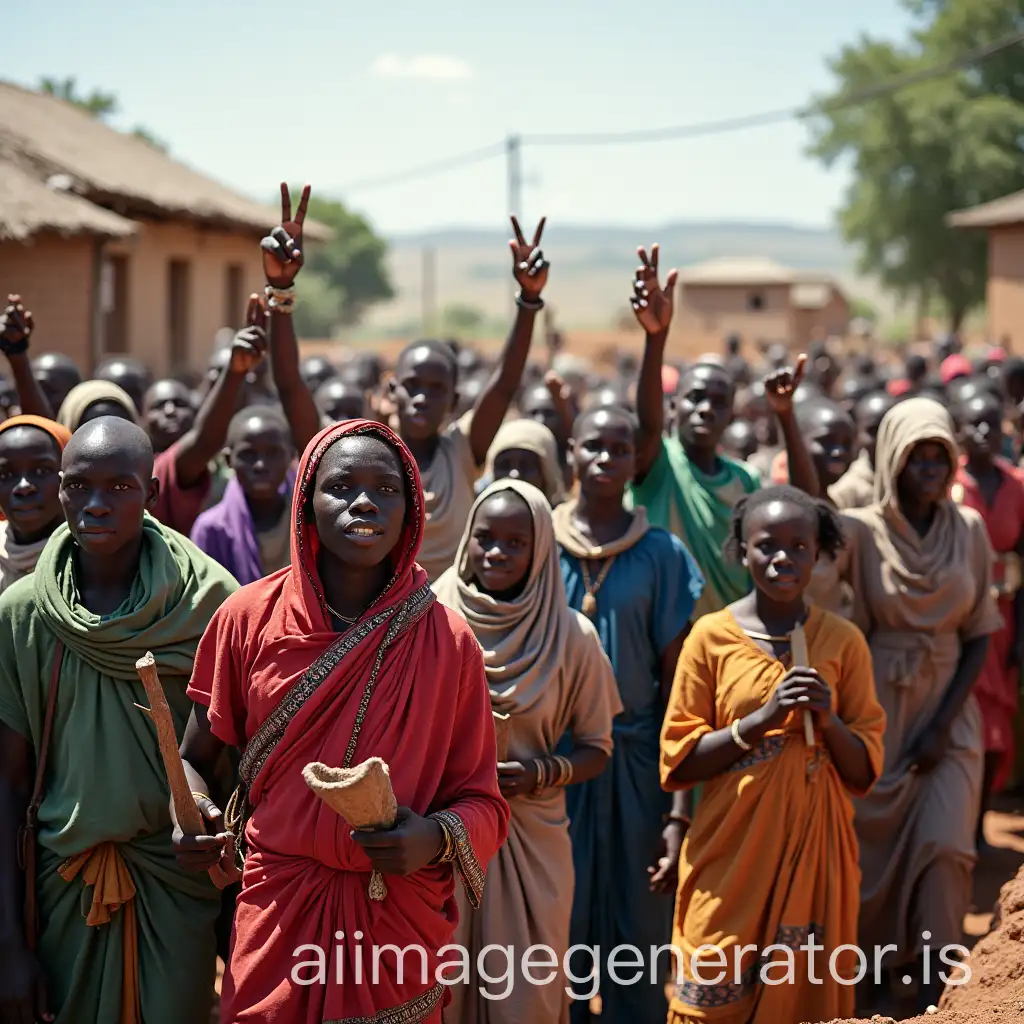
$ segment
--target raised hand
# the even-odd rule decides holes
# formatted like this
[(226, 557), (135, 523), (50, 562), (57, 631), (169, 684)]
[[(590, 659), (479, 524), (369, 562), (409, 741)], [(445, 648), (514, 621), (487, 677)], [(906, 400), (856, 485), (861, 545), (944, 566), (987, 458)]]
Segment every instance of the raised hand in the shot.
[(0, 349), (9, 354), (17, 354), (27, 350), (34, 325), (32, 313), (24, 308), (20, 294), (10, 294), (7, 298), (7, 305), (0, 316)]
[(631, 304), (638, 322), (648, 335), (664, 334), (669, 330), (674, 310), (674, 297), (678, 274), (675, 269), (669, 271), (664, 288), (659, 281), (659, 244), (653, 244), (649, 257), (643, 246), (637, 249), (641, 264), (636, 270)]
[(537, 301), (547, 281), (549, 265), (539, 247), (547, 217), (542, 217), (536, 229), (532, 243), (527, 243), (516, 217), (512, 215), (510, 220), (516, 237), (509, 242), (513, 258), (513, 273), (522, 293), (522, 297), (528, 301)]
[(273, 229), (269, 235), (261, 240), (264, 270), (267, 282), (274, 288), (290, 288), (304, 262), (303, 245), (303, 226), (307, 211), (312, 186), (307, 184), (303, 189), (295, 215), (292, 219), (290, 190), (286, 182), (281, 182), (281, 225)]
[(252, 293), (249, 298), (246, 314), (246, 326), (235, 334), (232, 343), (230, 366), (230, 372), (237, 374), (247, 374), (256, 368), (262, 360), (267, 347), (267, 334), (266, 330), (267, 314), (263, 301), (258, 294)]
[(807, 358), (806, 354), (801, 354), (798, 358), (794, 369), (787, 367), (773, 371), (764, 379), (765, 397), (771, 409), (777, 414), (786, 414), (792, 410), (794, 393), (799, 386), (803, 379)]

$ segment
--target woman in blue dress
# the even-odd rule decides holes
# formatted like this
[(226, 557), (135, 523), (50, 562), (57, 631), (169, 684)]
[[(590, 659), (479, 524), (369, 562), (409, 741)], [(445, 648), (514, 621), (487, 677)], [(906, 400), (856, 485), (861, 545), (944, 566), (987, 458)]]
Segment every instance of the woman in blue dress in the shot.
[[(665, 970), (673, 966), (667, 951), (660, 959), (652, 981), (651, 948), (670, 945), (678, 855), (688, 822), (684, 804), (661, 791), (658, 768), (660, 729), (675, 668), (693, 609), (705, 585), (701, 572), (681, 541), (664, 530), (649, 526), (644, 508), (626, 509), (622, 500), (636, 468), (635, 418), (626, 410), (612, 406), (588, 410), (575, 423), (570, 453), (579, 483), (579, 495), (553, 512), (563, 578), (570, 606), (592, 619), (613, 667), (624, 711), (613, 722), (614, 748), (610, 764), (600, 776), (566, 791), (576, 879), (570, 943), (601, 948), (597, 958), (603, 1024), (635, 1024), (666, 1019)], [(621, 943), (636, 946), (644, 957), (643, 975), (634, 984), (617, 984), (605, 971), (609, 951)], [(578, 985), (571, 1013), (574, 1024), (589, 1020), (589, 984)], [(580, 977), (587, 969), (575, 959), (572, 972)], [(638, 972), (638, 968), (616, 972), (623, 978)]]

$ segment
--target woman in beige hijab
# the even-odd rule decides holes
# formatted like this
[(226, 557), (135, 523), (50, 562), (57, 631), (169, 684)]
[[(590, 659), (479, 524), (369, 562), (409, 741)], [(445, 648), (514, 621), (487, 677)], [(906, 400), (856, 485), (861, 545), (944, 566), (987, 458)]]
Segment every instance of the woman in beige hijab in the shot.
[(528, 419), (517, 419), (505, 422), (498, 431), (487, 455), (486, 474), (494, 481), (502, 479), (516, 479), (532, 484), (543, 492), (553, 508), (565, 501), (564, 473), (555, 436), (544, 424)]
[[(1000, 628), (1001, 620), (992, 593), (992, 554), (984, 524), (973, 510), (958, 506), (948, 497), (958, 459), (953, 423), (944, 407), (929, 398), (915, 398), (898, 404), (886, 414), (879, 429), (875, 465), (875, 505), (847, 512), (845, 520), (856, 606), (853, 616), (870, 643), (878, 696), (887, 716), (884, 772), (871, 794), (857, 801), (856, 826), (861, 851), (862, 889), (860, 944), (873, 965), (873, 951), (894, 943), (897, 952), (885, 956), (893, 977), (916, 976), (919, 980), (919, 1012), (937, 1001), (944, 986), (940, 971), (955, 979), (960, 973), (940, 963), (938, 951), (960, 942), (964, 914), (969, 906), (975, 853), (974, 834), (982, 785), (983, 751), (980, 715), (971, 690), (985, 660), (989, 635)], [(927, 981), (922, 973), (923, 946), (932, 949)], [(865, 991), (866, 997), (885, 998), (883, 991)]]
[[(469, 983), (452, 985), (453, 1001), (444, 1013), (447, 1024), (568, 1024), (568, 982), (559, 969), (568, 949), (574, 878), (564, 792), (565, 785), (593, 778), (605, 768), (612, 749), (612, 720), (621, 708), (612, 668), (588, 619), (569, 609), (561, 575), (548, 500), (535, 486), (506, 479), (490, 485), (476, 500), (454, 564), (433, 586), (440, 601), (465, 618), (482, 648), (495, 711), (508, 717), (507, 752), (499, 750), (499, 783), (512, 811), (508, 839), (489, 866), (482, 904), (475, 913), (462, 903), (454, 942), (469, 951)], [(557, 968), (531, 971), (534, 978), (551, 975), (549, 983), (537, 984), (520, 973), (524, 952), (535, 945), (546, 946), (545, 962), (557, 957)], [(491, 978), (512, 975), (506, 983), (488, 983), (477, 974), (478, 956), (490, 944), (514, 948), (512, 961), (493, 954), (483, 960), (483, 972)], [(552, 754), (567, 731), (574, 740), (568, 757)], [(480, 990), (498, 994), (513, 986), (506, 998), (487, 999)]]

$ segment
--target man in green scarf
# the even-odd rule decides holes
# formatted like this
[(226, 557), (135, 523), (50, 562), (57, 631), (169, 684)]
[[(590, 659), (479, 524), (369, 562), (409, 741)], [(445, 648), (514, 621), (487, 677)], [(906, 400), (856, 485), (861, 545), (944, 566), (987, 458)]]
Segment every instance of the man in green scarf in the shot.
[[(58, 528), (42, 553), (34, 575), (17, 582), (0, 597), (0, 1020), (174, 1024), (208, 1019), (215, 971), (214, 925), (221, 903), (210, 878), (180, 869), (172, 852), (168, 786), (153, 724), (134, 704), (146, 702), (134, 665), (147, 650), (153, 651), (180, 738), (192, 704), (184, 694), (198, 642), (214, 611), (237, 586), (231, 576), (186, 539), (161, 525), (146, 512), (157, 496), (152, 446), (142, 429), (124, 420), (103, 417), (81, 427), (63, 453), (60, 496), (67, 523)], [(15, 847), (41, 751), (48, 692), (56, 664), (58, 685), (39, 822), (36, 882), (39, 927), (36, 957), (29, 954)]]
[[(668, 530), (684, 541), (708, 581), (690, 621), (728, 605), (750, 591), (750, 580), (745, 566), (726, 563), (722, 553), (736, 501), (761, 487), (760, 473), (752, 466), (719, 453), (720, 439), (732, 419), (736, 385), (725, 366), (710, 362), (693, 365), (679, 377), (677, 437), (665, 437), (662, 374), (665, 347), (673, 312), (676, 271), (670, 271), (663, 289), (658, 278), (658, 246), (654, 246), (650, 255), (639, 249), (641, 264), (636, 273), (632, 306), (647, 337), (636, 397), (640, 426), (637, 451), (637, 472), (631, 491), (632, 504), (645, 506), (650, 523)], [(817, 479), (803, 445), (793, 447), (789, 440), (799, 434), (792, 408), (792, 392), (800, 378), (790, 370), (782, 370), (765, 381), (766, 394), (794, 458), (789, 465), (792, 484), (816, 495)]]

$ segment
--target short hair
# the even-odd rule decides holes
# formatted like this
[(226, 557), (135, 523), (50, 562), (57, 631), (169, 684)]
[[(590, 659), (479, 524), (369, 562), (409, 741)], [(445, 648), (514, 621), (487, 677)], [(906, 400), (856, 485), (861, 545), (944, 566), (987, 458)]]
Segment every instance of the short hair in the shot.
[(684, 381), (698, 371), (703, 370), (713, 371), (727, 381), (734, 397), (737, 390), (736, 382), (729, 370), (723, 364), (707, 361), (700, 361), (685, 368), (680, 374), (676, 393), (681, 393)]
[(573, 424), (572, 433), (574, 437), (578, 435), (586, 421), (593, 419), (595, 415), (602, 412), (617, 416), (625, 421), (631, 428), (635, 436), (639, 429), (639, 420), (633, 412), (619, 404), (602, 404), (581, 412), (576, 418)]
[(291, 427), (281, 407), (274, 405), (250, 405), (237, 412), (230, 421), (226, 437), (229, 445), (237, 442), (248, 421), (253, 418), (258, 418), (264, 421), (269, 425), (280, 429), (284, 432), (288, 440), (292, 442)]
[(812, 517), (816, 524), (819, 549), (830, 557), (834, 557), (845, 545), (842, 527), (838, 514), (830, 504), (790, 485), (779, 485), (761, 489), (740, 499), (734, 507), (727, 540), (723, 546), (723, 553), (727, 561), (739, 564), (745, 537), (746, 522), (754, 511), (771, 502), (776, 501), (798, 506)]
[(412, 342), (402, 349), (396, 361), (396, 369), (411, 352), (418, 349), (425, 348), (442, 358), (449, 368), (452, 376), (453, 387), (457, 389), (459, 376), (459, 368), (458, 355), (448, 342), (427, 339)]

